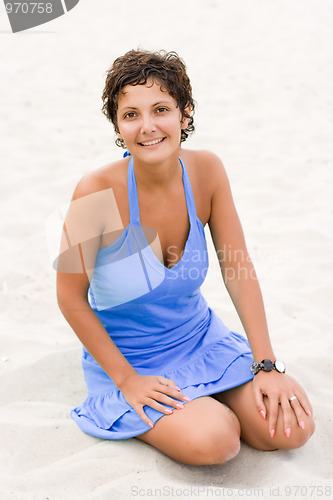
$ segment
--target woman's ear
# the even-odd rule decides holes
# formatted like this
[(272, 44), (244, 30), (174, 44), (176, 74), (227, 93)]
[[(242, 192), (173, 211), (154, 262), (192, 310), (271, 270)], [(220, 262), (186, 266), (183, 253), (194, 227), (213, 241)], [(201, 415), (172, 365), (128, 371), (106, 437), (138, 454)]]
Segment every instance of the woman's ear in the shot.
[(116, 145), (123, 147), (126, 149), (126, 146), (121, 134), (117, 126), (114, 126), (114, 131), (116, 136), (116, 140), (115, 141)]
[(114, 131), (118, 138), (121, 139), (121, 135), (119, 131), (118, 127), (115, 123), (114, 125)]
[(114, 130), (117, 137), (120, 141), (124, 141), (123, 140), (121, 133), (120, 133), (118, 128), (116, 127), (114, 127)]

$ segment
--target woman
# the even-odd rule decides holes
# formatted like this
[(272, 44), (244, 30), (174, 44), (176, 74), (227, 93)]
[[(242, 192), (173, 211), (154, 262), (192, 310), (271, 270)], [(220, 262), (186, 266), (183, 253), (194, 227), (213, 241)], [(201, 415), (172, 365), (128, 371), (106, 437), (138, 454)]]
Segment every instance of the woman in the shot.
[[(311, 406), (302, 387), (285, 372), (284, 364), (276, 358), (269, 339), (261, 293), (252, 263), (248, 255), (242, 230), (233, 201), (226, 173), (220, 159), (210, 152), (185, 150), (180, 145), (193, 130), (194, 101), (184, 62), (174, 53), (139, 51), (129, 52), (116, 60), (108, 72), (103, 97), (103, 112), (113, 124), (117, 135), (116, 143), (129, 151), (124, 158), (86, 175), (77, 186), (65, 221), (61, 254), (58, 261), (57, 287), (59, 307), (83, 345), (82, 363), (89, 395), (82, 405), (72, 411), (72, 416), (84, 432), (106, 439), (121, 439), (135, 437), (157, 448), (172, 458), (187, 464), (223, 464), (239, 452), (240, 438), (259, 450), (299, 447), (307, 441), (314, 429)], [(249, 339), (229, 330), (207, 304), (200, 291), (208, 266), (204, 227), (209, 225), (225, 284)]]

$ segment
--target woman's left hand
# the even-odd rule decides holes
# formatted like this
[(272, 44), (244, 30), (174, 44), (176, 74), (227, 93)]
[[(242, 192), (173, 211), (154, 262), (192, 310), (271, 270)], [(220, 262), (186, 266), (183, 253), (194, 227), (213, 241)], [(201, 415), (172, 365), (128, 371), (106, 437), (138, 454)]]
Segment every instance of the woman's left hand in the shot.
[[(286, 436), (290, 436), (292, 425), (292, 412), (294, 412), (299, 426), (304, 429), (304, 423), (305, 415), (312, 416), (312, 409), (310, 403), (304, 390), (293, 378), (285, 374), (278, 373), (273, 370), (269, 372), (260, 371), (254, 378), (253, 383), (254, 396), (257, 408), (263, 418), (266, 419), (267, 413), (269, 418), (269, 428), (270, 436), (274, 438), (280, 405), (283, 413), (284, 429)], [(269, 405), (269, 413), (267, 410), (264, 400), (264, 396), (268, 397)]]

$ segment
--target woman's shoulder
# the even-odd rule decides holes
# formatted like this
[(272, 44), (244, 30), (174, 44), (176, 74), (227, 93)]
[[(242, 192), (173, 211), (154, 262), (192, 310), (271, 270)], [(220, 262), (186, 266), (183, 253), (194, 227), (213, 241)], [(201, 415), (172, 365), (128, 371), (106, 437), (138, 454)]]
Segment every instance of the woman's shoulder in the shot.
[(183, 149), (181, 155), (181, 157), (186, 165), (188, 165), (193, 174), (193, 177), (203, 186), (209, 187), (213, 190), (217, 182), (219, 183), (227, 180), (225, 169), (221, 158), (213, 152), (208, 150), (197, 150)]
[(124, 158), (123, 159), (107, 164), (97, 169), (88, 172), (80, 179), (75, 188), (73, 195), (73, 200), (105, 190), (120, 187), (126, 187), (126, 180), (127, 162)]
[(228, 183), (223, 164), (218, 155), (206, 150), (186, 150), (181, 151), (181, 158), (186, 166), (188, 172), (196, 206), (197, 213), (204, 226), (208, 222), (211, 216), (212, 202), (216, 192), (223, 192)]

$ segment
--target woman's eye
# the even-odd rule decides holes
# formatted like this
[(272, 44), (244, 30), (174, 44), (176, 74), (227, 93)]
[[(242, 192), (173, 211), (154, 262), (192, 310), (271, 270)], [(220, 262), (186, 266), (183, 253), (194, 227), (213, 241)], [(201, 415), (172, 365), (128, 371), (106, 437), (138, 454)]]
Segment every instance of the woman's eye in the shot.
[(164, 107), (159, 107), (161, 108), (157, 108), (156, 112), (158, 113), (162, 113), (163, 112), (168, 111), (168, 109)]
[(132, 118), (136, 116), (137, 115), (133, 112), (129, 112), (125, 114), (124, 116), (125, 120), (127, 118)]

